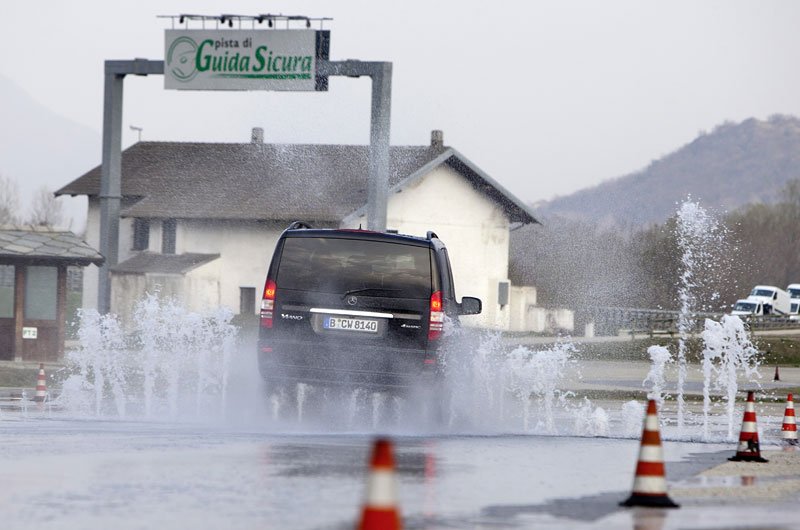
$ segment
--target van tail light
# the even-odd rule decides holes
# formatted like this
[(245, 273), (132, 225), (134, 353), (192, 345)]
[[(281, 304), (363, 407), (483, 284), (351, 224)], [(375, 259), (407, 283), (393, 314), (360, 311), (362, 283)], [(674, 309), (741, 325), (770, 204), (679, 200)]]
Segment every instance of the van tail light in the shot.
[(444, 321), (444, 314), (441, 293), (441, 291), (436, 291), (431, 295), (430, 302), (430, 312), (429, 325), (428, 340), (435, 340), (439, 339), (443, 331)]
[(262, 328), (272, 328), (273, 326), (274, 305), (277, 287), (275, 281), (271, 279), (267, 279), (266, 281), (262, 298), (260, 315), (261, 325)]

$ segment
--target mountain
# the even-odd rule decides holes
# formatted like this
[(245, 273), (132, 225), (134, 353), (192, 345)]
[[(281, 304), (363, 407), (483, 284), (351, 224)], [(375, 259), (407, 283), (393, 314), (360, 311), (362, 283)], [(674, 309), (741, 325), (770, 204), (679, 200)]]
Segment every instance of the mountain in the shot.
[[(3, 118), (3, 123), (0, 127), (0, 175), (17, 182), (20, 193), (20, 214), (26, 215), (35, 192), (44, 185), (53, 192), (97, 164), (101, 156), (101, 138), (98, 132), (61, 116), (33, 99), (24, 90), (7, 78), (0, 75), (0, 114)], [(65, 225), (71, 225), (73, 231), (81, 231), (85, 224), (86, 211), (85, 198), (63, 199), (63, 209)]]
[(771, 203), (779, 199), (781, 192), (789, 180), (800, 178), (800, 118), (776, 115), (763, 122), (752, 118), (737, 124), (728, 122), (715, 128), (712, 133), (701, 135), (690, 143), (654, 162), (641, 171), (601, 183), (594, 187), (536, 205), (536, 211), (546, 224), (547, 217), (557, 216), (590, 222), (606, 226), (627, 226), (638, 227), (654, 223), (662, 223), (676, 212), (676, 204), (691, 196), (706, 208), (722, 213), (756, 202)]

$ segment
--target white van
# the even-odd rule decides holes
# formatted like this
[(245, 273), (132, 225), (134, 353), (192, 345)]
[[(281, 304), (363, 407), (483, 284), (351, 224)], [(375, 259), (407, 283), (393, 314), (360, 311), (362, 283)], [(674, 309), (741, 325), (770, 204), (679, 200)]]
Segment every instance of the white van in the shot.
[(787, 286), (787, 291), (790, 297), (790, 319), (795, 320), (800, 320), (800, 283), (794, 283)]
[(731, 312), (731, 315), (744, 316), (763, 316), (763, 306), (762, 302), (748, 299), (741, 299), (736, 301)]
[(790, 312), (790, 298), (788, 292), (775, 286), (763, 285), (756, 285), (753, 289), (747, 299), (753, 301), (762, 302), (764, 315), (774, 314), (781, 315), (788, 315)]

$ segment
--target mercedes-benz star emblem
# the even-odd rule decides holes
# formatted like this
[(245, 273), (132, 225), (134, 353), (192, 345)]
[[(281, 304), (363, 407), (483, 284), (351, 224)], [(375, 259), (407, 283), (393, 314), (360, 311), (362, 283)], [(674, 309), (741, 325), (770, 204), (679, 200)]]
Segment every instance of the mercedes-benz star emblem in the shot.
[(348, 296), (346, 302), (347, 300), (347, 304), (353, 306), (357, 304), (357, 297), (355, 296)]

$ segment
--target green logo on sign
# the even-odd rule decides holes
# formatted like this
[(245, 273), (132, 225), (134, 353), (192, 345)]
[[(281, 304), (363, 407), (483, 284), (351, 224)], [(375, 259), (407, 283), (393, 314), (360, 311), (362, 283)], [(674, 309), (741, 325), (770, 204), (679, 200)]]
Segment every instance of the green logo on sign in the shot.
[(185, 35), (174, 40), (168, 51), (166, 61), (170, 72), (178, 81), (185, 82), (191, 81), (197, 74), (196, 63), (195, 59), (197, 54), (198, 47), (196, 42)]
[(175, 80), (187, 84), (195, 79), (252, 79), (275, 80), (314, 80), (314, 56), (295, 52), (286, 53), (259, 43), (254, 43), (252, 36), (244, 39), (222, 37), (214, 39), (208, 38), (197, 41), (183, 34), (172, 41), (166, 53), (165, 68)]

